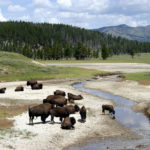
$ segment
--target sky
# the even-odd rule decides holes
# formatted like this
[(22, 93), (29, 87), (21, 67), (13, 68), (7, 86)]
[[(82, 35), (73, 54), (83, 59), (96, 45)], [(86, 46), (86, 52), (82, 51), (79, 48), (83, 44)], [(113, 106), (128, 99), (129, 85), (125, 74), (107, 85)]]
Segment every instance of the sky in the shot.
[(133, 27), (150, 25), (150, 0), (0, 0), (0, 21), (18, 21), (22, 20), (23, 21), (36, 22), (59, 23), (67, 24), (71, 25), (85, 28), (90, 29), (98, 28), (106, 26), (111, 26), (123, 24), (126, 24)]

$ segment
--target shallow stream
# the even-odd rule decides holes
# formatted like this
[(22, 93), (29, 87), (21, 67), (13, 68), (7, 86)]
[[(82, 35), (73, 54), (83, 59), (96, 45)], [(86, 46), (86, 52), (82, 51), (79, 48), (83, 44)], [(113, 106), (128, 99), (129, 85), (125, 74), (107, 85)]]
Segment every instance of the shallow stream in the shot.
[[(81, 91), (87, 92), (87, 93), (98, 96), (102, 98), (111, 100), (115, 102), (117, 104), (119, 104), (119, 107), (115, 107), (116, 114), (115, 116), (117, 121), (124, 125), (124, 126), (129, 128), (136, 133), (144, 138), (137, 140), (123, 140), (116, 138), (109, 138), (105, 140), (101, 140), (95, 139), (89, 141), (83, 146), (74, 146), (69, 148), (69, 150), (104, 150), (108, 149), (115, 150), (119, 150), (124, 148), (129, 149), (134, 149), (149, 150), (149, 148), (148, 147), (144, 147), (145, 145), (149, 145), (150, 139), (150, 123), (147, 117), (143, 114), (134, 112), (131, 108), (131, 106), (135, 105), (136, 103), (126, 98), (124, 98), (120, 96), (116, 96), (107, 92), (104, 92), (99, 90), (87, 89), (83, 87), (83, 84), (85, 83), (76, 83), (78, 84), (74, 84), (73, 87)], [(138, 146), (141, 145), (142, 145), (142, 147)]]

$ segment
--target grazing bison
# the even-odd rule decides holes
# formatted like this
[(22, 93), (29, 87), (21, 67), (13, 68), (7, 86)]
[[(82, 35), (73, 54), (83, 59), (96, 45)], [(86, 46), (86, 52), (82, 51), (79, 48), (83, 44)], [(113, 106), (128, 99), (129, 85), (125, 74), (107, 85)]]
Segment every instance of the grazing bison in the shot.
[(68, 98), (69, 102), (71, 100), (80, 100), (84, 98), (80, 95), (75, 95), (71, 93), (68, 93)]
[(16, 92), (19, 91), (24, 91), (24, 87), (22, 86), (17, 86), (15, 90)]
[(82, 106), (82, 108), (80, 110), (81, 121), (84, 122), (86, 121), (86, 110), (85, 106)]
[(6, 89), (7, 88), (0, 88), (0, 93), (5, 93)]
[(33, 85), (31, 85), (31, 89), (34, 90), (42, 89), (43, 88), (43, 84), (39, 83)]
[(39, 117), (40, 116), (43, 123), (45, 123), (46, 118), (50, 115), (50, 111), (53, 107), (54, 106), (48, 103), (44, 103), (46, 104), (41, 104), (30, 108), (30, 106), (28, 110), (29, 116), (29, 125), (31, 123), (33, 126), (33, 121), (34, 117)]
[(106, 105), (102, 105), (102, 112), (105, 113), (105, 110), (108, 110), (110, 114), (111, 114), (115, 115), (115, 111), (112, 105), (110, 105), (104, 104)]
[(61, 128), (64, 129), (74, 129), (74, 125), (76, 122), (75, 118), (73, 117), (66, 117), (61, 124)]
[(48, 103), (56, 105), (56, 108), (58, 106), (62, 107), (67, 104), (67, 100), (64, 96), (56, 95), (49, 95), (45, 100), (44, 98), (43, 103)]
[(32, 86), (35, 84), (37, 84), (37, 80), (28, 80), (27, 82), (27, 86), (31, 85)]
[(51, 122), (54, 123), (54, 117), (60, 117), (60, 121), (62, 122), (62, 119), (70, 116), (68, 115), (70, 114), (67, 108), (65, 107), (57, 107), (55, 108), (51, 110), (50, 109), (51, 118)]
[(66, 105), (68, 106), (64, 106), (66, 107), (68, 112), (70, 113), (68, 114), (74, 114), (74, 113), (79, 111), (80, 109), (78, 105), (72, 106), (74, 105)]
[(57, 95), (66, 96), (66, 93), (64, 91), (60, 90), (56, 90), (55, 92), (54, 90), (54, 95)]

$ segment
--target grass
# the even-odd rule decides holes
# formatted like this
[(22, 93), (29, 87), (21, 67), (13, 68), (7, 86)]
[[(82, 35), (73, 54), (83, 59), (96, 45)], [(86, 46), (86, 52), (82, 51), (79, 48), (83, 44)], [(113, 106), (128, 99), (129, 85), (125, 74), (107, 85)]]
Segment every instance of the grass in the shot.
[(66, 78), (86, 78), (91, 77), (95, 75), (100, 73), (100, 72), (96, 70), (92, 70), (79, 68), (73, 68), (67, 67), (63, 68), (59, 67), (41, 66), (33, 63), (32, 60), (32, 59), (27, 58), (19, 54), (11, 53), (0, 51), (0, 81), (12, 81), (19, 80), (38, 79), (47, 79)]
[(145, 63), (150, 64), (150, 53), (142, 53), (139, 55), (135, 55), (134, 59), (132, 59), (130, 55), (115, 55), (111, 57), (110, 57), (106, 60), (102, 60), (101, 58), (99, 59), (95, 59), (93, 58), (85, 60), (77, 60), (73, 59), (69, 60), (45, 60), (47, 61), (43, 60), (38, 60), (39, 62), (46, 63)]
[(144, 72), (140, 73), (136, 73), (124, 74), (126, 80), (132, 80), (137, 81), (141, 84), (148, 85), (150, 84), (150, 72)]

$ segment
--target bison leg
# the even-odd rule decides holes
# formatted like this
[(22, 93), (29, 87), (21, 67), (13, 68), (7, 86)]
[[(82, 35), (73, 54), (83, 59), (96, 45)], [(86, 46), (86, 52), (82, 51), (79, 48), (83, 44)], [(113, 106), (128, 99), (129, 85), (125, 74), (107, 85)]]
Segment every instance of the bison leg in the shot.
[(60, 121), (62, 122), (62, 117), (60, 117)]
[(41, 119), (44, 124), (46, 119), (45, 117), (46, 116), (41, 116)]
[(55, 116), (51, 115), (51, 123), (54, 123), (54, 117)]

